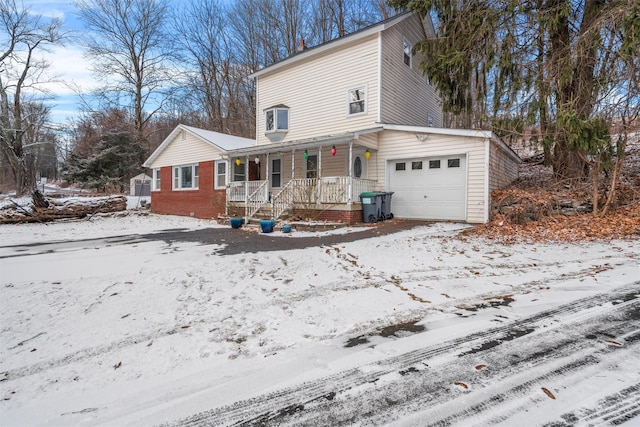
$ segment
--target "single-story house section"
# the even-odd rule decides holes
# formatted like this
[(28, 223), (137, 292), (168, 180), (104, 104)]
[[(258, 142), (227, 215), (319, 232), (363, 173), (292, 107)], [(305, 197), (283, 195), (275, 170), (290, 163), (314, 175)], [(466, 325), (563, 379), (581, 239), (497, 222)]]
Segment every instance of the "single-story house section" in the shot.
[(179, 124), (142, 165), (152, 170), (151, 185), (151, 210), (155, 213), (189, 216), (201, 218), (214, 218), (225, 215), (227, 185), (230, 180), (241, 181), (248, 179), (256, 179), (258, 166), (232, 163), (226, 161), (227, 153), (231, 150), (255, 147), (255, 140), (201, 129)]
[(130, 179), (130, 196), (150, 196), (151, 177), (144, 173), (141, 173)]
[(471, 223), (488, 222), (490, 209), (490, 191), (504, 187), (517, 178), (520, 159), (512, 149), (490, 131), (454, 129), (383, 124), (377, 127), (294, 141), (275, 142), (229, 151), (226, 158), (231, 162), (241, 160), (243, 164), (255, 164), (259, 166), (257, 179), (231, 180), (228, 185), (227, 202), (245, 212), (246, 219), (265, 211), (276, 219), (293, 212), (313, 218), (351, 223), (362, 221), (361, 193), (371, 191), (393, 192), (391, 199), (391, 211), (396, 218), (431, 220), (453, 220)]

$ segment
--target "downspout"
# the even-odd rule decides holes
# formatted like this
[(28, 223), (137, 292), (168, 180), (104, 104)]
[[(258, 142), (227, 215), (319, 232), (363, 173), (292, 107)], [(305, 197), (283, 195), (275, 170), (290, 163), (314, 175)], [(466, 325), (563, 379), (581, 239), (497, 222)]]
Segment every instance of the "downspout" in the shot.
[(381, 123), (382, 119), (381, 118), (382, 92), (381, 88), (382, 74), (382, 32), (379, 32), (378, 35), (378, 79), (377, 83), (378, 89), (377, 118), (377, 123)]
[(347, 202), (348, 206), (352, 205), (353, 174), (353, 140), (350, 140), (349, 145), (349, 164), (348, 173), (347, 192), (348, 198)]
[(248, 224), (249, 218), (247, 214), (248, 210), (249, 195), (248, 192), (249, 188), (248, 184), (249, 180), (249, 157), (250, 156), (246, 155), (245, 160), (245, 170), (244, 193), (245, 196), (244, 199), (244, 213), (245, 221), (244, 219), (245, 224)]
[(317, 175), (317, 206), (319, 206), (321, 202), (321, 176), (322, 154), (322, 148), (320, 145), (318, 152), (318, 156)]
[(484, 182), (484, 223), (489, 222), (490, 191), (490, 181), (489, 183), (490, 175), (490, 140), (488, 137), (485, 141), (485, 159)]

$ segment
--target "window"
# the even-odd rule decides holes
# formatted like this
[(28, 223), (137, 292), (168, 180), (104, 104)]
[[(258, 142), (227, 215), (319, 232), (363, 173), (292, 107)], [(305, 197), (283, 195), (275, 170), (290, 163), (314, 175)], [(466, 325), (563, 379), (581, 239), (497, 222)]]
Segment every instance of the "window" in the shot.
[(429, 169), (439, 169), (440, 167), (440, 160), (430, 160), (429, 163)]
[(434, 125), (434, 117), (432, 115), (428, 115), (428, 127), (433, 127)]
[(395, 166), (395, 170), (398, 171), (402, 171), (406, 170), (406, 164), (404, 163), (396, 163)]
[(226, 187), (227, 175), (227, 162), (224, 160), (217, 160), (215, 163), (215, 176), (214, 189), (222, 189)]
[(353, 170), (353, 175), (357, 178), (363, 177), (362, 176), (362, 162), (360, 156), (356, 156), (354, 161)]
[(460, 167), (460, 159), (458, 158), (454, 158), (456, 159), (448, 159), (448, 168), (456, 168)]
[(241, 161), (238, 165), (234, 160), (233, 167), (233, 181), (236, 182), (241, 181), (245, 181), (245, 163)]
[(175, 166), (173, 169), (173, 190), (186, 189), (198, 189), (198, 181), (199, 165), (185, 165), (183, 166)]
[(288, 131), (289, 127), (289, 112), (288, 108), (283, 106), (283, 107), (272, 108), (265, 110), (265, 128), (266, 132)]
[(366, 86), (360, 87), (348, 90), (348, 115), (358, 114), (366, 112)]
[(317, 178), (318, 176), (318, 155), (316, 154), (309, 154), (306, 160), (306, 178)]
[(405, 37), (403, 40), (403, 58), (405, 65), (411, 67), (411, 53), (412, 47), (408, 40)]
[(271, 187), (277, 188), (281, 187), (282, 177), (282, 160), (278, 158), (271, 159)]
[(422, 170), (422, 161), (415, 161), (413, 162), (412, 163), (412, 170)]
[(152, 185), (152, 189), (155, 191), (160, 191), (161, 187), (160, 185), (161, 183), (161, 169), (159, 168), (154, 168), (152, 174), (153, 174)]

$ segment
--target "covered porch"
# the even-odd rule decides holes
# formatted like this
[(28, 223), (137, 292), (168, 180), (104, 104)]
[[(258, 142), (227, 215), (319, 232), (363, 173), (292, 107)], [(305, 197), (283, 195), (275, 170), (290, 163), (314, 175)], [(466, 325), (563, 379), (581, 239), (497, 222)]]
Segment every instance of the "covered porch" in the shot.
[(246, 222), (258, 215), (277, 220), (288, 213), (305, 216), (310, 219), (332, 219), (353, 222), (360, 212), (360, 193), (375, 190), (379, 186), (378, 169), (376, 162), (377, 145), (376, 128), (365, 132), (354, 132), (299, 141), (264, 144), (260, 146), (229, 152), (228, 159), (232, 172), (226, 190), (227, 216), (240, 211)]

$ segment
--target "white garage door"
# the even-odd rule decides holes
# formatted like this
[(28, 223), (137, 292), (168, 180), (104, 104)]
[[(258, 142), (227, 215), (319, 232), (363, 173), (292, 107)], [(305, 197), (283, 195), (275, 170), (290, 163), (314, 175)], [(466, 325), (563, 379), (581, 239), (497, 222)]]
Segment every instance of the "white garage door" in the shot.
[(388, 161), (389, 179), (389, 191), (393, 191), (391, 209), (395, 217), (413, 219), (466, 220), (466, 155), (460, 155)]

